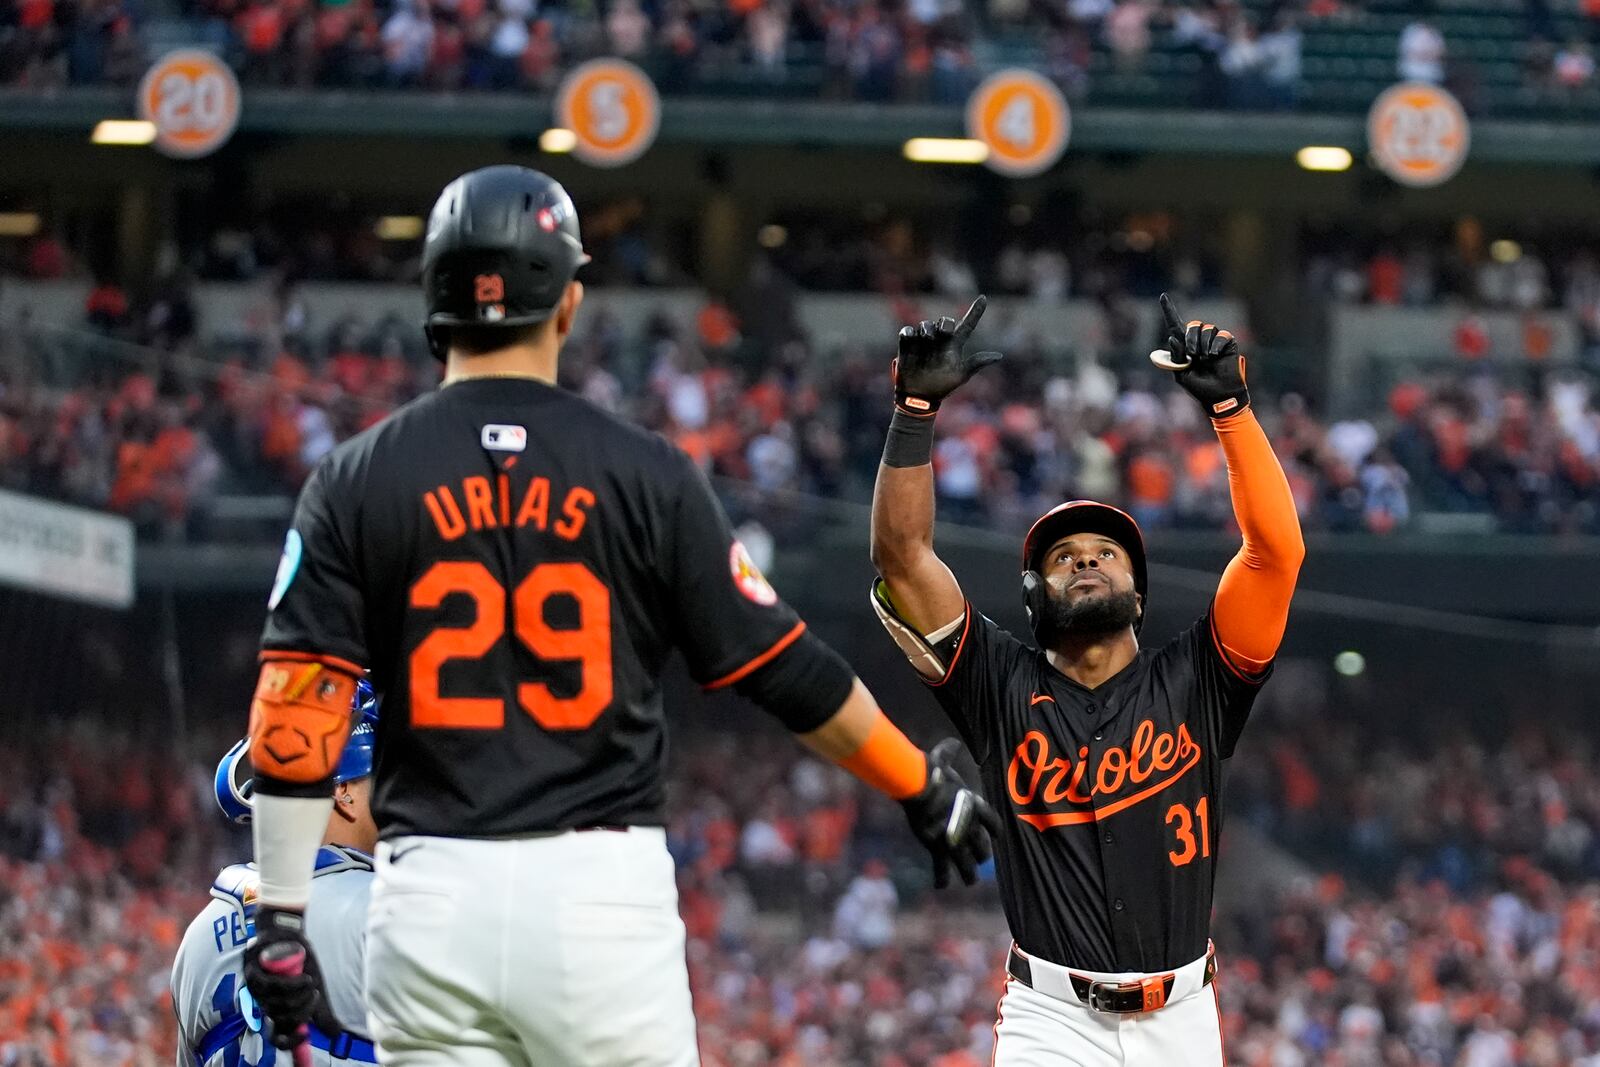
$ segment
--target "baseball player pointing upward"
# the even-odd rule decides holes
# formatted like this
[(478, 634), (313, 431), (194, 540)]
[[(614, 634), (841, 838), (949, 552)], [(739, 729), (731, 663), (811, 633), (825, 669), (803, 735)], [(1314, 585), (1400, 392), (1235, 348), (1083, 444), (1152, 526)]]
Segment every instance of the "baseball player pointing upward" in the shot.
[(328, 777), (349, 734), (349, 695), (365, 666), (383, 698), (373, 808), (380, 834), (368, 929), (367, 1007), (381, 1062), (394, 1067), (688, 1067), (698, 1060), (674, 874), (662, 820), (665, 729), (659, 678), (674, 647), (705, 688), (733, 688), (764, 708), (813, 748), (900, 802), (942, 880), (952, 866), (969, 882), (988, 855), (994, 812), (945, 765), (941, 747), (925, 754), (893, 725), (839, 655), (813, 635), (754, 566), (700, 472), (679, 449), (554, 386), (558, 357), (584, 296), (575, 274), (585, 260), (574, 206), (561, 186), (537, 171), (498, 165), (464, 175), (445, 188), (430, 216), (422, 259), (430, 344), (447, 369), (443, 386), (332, 451), (303, 487), (272, 596), (250, 726), (260, 903), (244, 969), (279, 1042), (291, 1044), (316, 1000), (311, 983), (282, 980), (280, 963), (306, 953), (307, 904), (319, 829), (328, 817)]
[(1218, 1065), (1223, 1057), (1209, 928), (1221, 811), (1222, 761), (1230, 756), (1279, 646), (1304, 549), (1287, 480), (1250, 408), (1242, 357), (1231, 334), (1207, 323), (1181, 322), (1163, 295), (1169, 342), (1151, 358), (1205, 406), (1226, 457), (1233, 503), (1245, 544), (1227, 568), (1208, 611), (1189, 630), (1157, 649), (1141, 649), (1137, 640), (1148, 593), (1142, 536), (1131, 516), (1091, 500), (1063, 503), (1036, 522), (1023, 543), (1022, 587), (1037, 649), (1020, 642), (975, 611), (933, 548), (932, 430), (940, 402), (999, 354), (962, 351), (984, 309), (980, 296), (960, 324), (947, 318), (902, 330), (895, 370), (896, 409), (877, 482), (873, 513), (874, 607), (964, 737), (982, 771), (984, 792), (1004, 814), (996, 871), (1014, 943), (996, 1033), (997, 1065)]

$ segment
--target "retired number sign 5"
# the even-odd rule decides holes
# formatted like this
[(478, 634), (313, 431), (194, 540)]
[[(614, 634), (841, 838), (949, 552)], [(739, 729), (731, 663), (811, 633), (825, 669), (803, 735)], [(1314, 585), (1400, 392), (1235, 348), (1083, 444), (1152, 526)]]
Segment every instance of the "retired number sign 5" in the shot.
[(575, 136), (573, 151), (583, 162), (602, 167), (619, 167), (640, 157), (652, 144), (658, 131), (661, 110), (658, 94), (649, 77), (635, 65), (618, 59), (598, 59), (577, 66), (563, 81), (557, 94), (556, 113), (559, 122)]
[(1397, 183), (1418, 188), (1440, 185), (1455, 175), (1466, 160), (1470, 144), (1470, 126), (1464, 111), (1454, 96), (1435, 85), (1414, 82), (1395, 85), (1378, 96), (1368, 113), (1367, 132), (1370, 150), (1376, 164)]
[(200, 49), (181, 49), (164, 54), (147, 72), (138, 89), (139, 116), (156, 127), (156, 147), (166, 155), (188, 159), (208, 155), (226, 143), (237, 127), (241, 108), (241, 89), (231, 69), (213, 53)]
[(1072, 122), (1067, 101), (1055, 85), (1035, 72), (1020, 68), (999, 71), (983, 81), (968, 100), (966, 122), (969, 137), (983, 142), (988, 147), (987, 166), (1013, 178), (1037, 175), (1052, 166), (1066, 150)]

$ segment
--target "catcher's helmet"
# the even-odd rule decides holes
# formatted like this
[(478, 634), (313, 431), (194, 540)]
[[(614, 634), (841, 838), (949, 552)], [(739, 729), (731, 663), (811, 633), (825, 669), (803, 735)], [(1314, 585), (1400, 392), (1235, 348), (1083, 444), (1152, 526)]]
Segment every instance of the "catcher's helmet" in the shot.
[(456, 178), (442, 191), (429, 216), (422, 258), (422, 275), (427, 307), (426, 331), (433, 354), (442, 360), (448, 348), (448, 327), (471, 325), (521, 326), (543, 322), (552, 315), (568, 283), (589, 257), (583, 253), (577, 213), (562, 185), (541, 172), (514, 165), (496, 165), (476, 170)]
[[(1106, 504), (1088, 500), (1073, 500), (1056, 506), (1036, 521), (1024, 539), (1022, 557), (1022, 581), (1024, 601), (1030, 624), (1037, 640), (1042, 644), (1046, 639), (1044, 632), (1046, 585), (1039, 568), (1040, 558), (1060, 537), (1079, 532), (1097, 533), (1114, 540), (1129, 553), (1135, 590), (1143, 603), (1148, 603), (1145, 551), (1142, 534), (1135, 520), (1124, 511)], [(1142, 626), (1143, 612), (1134, 624), (1136, 634)]]
[[(333, 776), (334, 784), (369, 777), (373, 772), (375, 733), (379, 702), (368, 681), (360, 680), (351, 706), (358, 716)], [(247, 756), (249, 739), (245, 737), (233, 745), (219, 762), (214, 777), (215, 796), (225, 816), (232, 822), (243, 825), (249, 823), (253, 793), (253, 768)]]

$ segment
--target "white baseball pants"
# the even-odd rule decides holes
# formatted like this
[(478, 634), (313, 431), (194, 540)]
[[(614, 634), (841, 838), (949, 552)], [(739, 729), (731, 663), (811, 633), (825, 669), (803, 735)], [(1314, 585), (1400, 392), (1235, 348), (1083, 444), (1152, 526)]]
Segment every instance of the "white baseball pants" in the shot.
[[(1077, 996), (1068, 977), (1068, 968), (1029, 956), (1034, 988), (1009, 977), (998, 1009), (993, 1067), (1223, 1067), (1224, 1057), (1217, 984), (1202, 985), (1207, 960), (1203, 957), (1174, 971), (1174, 983), (1164, 1006), (1152, 1012), (1122, 1015), (1092, 1010)], [(1070, 972), (1099, 982), (1134, 982), (1149, 976), (1135, 973), (1103, 973), (1071, 968)]]
[(699, 1062), (673, 865), (660, 828), (632, 828), (489, 840), (407, 836), (380, 843), (368, 925), (368, 1020), (380, 1063), (401, 1067), (697, 1067)]

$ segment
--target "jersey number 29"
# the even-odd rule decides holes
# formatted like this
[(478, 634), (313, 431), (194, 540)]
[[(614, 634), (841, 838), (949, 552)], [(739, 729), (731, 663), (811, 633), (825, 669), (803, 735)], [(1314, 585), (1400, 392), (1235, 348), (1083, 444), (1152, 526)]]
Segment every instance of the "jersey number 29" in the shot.
[[(519, 683), (516, 696), (521, 709), (547, 730), (585, 730), (613, 701), (613, 676), (610, 591), (583, 562), (552, 562), (536, 565), (512, 593), (512, 623), (516, 637), (532, 653), (544, 660), (578, 662), (582, 683), (572, 696), (556, 696), (545, 682)], [(442, 696), (439, 692), (439, 670), (448, 660), (481, 658), (501, 639), (505, 632), (507, 590), (478, 561), (443, 561), (434, 563), (410, 589), (411, 608), (435, 609), (450, 595), (465, 595), (475, 601), (475, 621), (467, 627), (437, 627), (417, 647), (410, 657), (410, 701), (413, 726), (460, 729), (496, 729), (505, 725), (505, 701), (498, 698)], [(545, 605), (552, 596), (569, 596), (577, 605), (578, 626), (571, 629), (555, 629), (545, 621)]]

